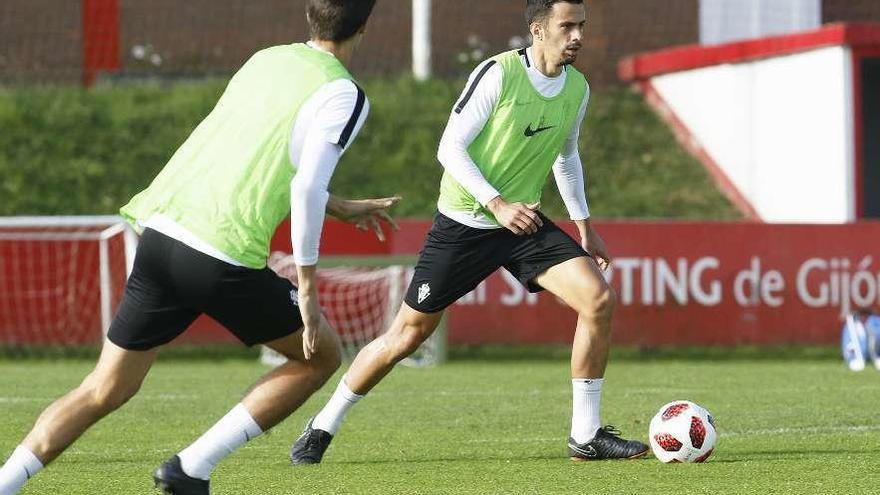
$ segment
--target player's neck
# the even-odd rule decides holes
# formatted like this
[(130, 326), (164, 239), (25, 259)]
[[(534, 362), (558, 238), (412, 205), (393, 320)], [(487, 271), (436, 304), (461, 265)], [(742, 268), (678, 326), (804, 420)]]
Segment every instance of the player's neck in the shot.
[(548, 55), (546, 51), (538, 44), (536, 44), (531, 46), (531, 51), (533, 58), (534, 67), (545, 76), (550, 77), (556, 77), (560, 75), (563, 69), (553, 58)]
[(344, 42), (337, 42), (326, 40), (311, 39), (309, 42), (310, 46), (334, 55), (342, 64), (348, 66), (353, 57), (354, 49), (354, 44), (346, 41)]

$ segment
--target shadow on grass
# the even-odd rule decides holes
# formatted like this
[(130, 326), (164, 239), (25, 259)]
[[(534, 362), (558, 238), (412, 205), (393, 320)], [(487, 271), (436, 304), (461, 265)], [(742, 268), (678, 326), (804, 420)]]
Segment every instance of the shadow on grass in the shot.
[[(842, 459), (852, 456), (863, 456), (867, 458), (873, 456), (875, 452), (867, 448), (848, 448), (844, 447), (824, 450), (810, 449), (794, 449), (782, 451), (776, 450), (758, 450), (734, 456), (724, 455), (722, 457), (712, 456), (706, 464), (733, 464), (753, 462), (781, 462), (795, 460), (831, 458)], [(394, 458), (351, 460), (331, 461), (327, 464), (340, 465), (375, 465), (449, 463), (470, 463), (477, 461), (517, 462), (522, 461), (557, 461), (571, 463), (572, 465), (593, 464), (589, 463), (571, 461), (567, 456), (555, 454), (531, 455), (513, 457), (489, 454), (480, 456), (468, 455), (457, 456), (447, 455), (428, 458), (416, 458), (408, 459)], [(626, 463), (659, 462), (649, 453), (645, 458), (630, 460), (606, 461), (610, 463)], [(298, 466), (297, 468), (310, 468), (313, 466)]]
[[(475, 461), (496, 461), (503, 462), (557, 460), (571, 462), (567, 457), (546, 454), (548, 455), (534, 455), (511, 457), (507, 456), (495, 455), (475, 456), (471, 455), (463, 456), (438, 456), (433, 458), (405, 459), (385, 459), (331, 461), (330, 463), (337, 465), (377, 465), (400, 464), (419, 464), (442, 463), (471, 463)], [(309, 469), (312, 466), (304, 466)]]

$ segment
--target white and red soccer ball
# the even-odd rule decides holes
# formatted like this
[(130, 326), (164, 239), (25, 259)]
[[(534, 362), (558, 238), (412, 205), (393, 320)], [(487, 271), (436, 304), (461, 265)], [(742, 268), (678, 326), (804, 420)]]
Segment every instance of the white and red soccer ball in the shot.
[(651, 421), (649, 429), (650, 444), (656, 458), (665, 463), (698, 463), (703, 462), (712, 454), (717, 438), (714, 420), (710, 413), (702, 407), (690, 401), (678, 400), (669, 403), (661, 407)]

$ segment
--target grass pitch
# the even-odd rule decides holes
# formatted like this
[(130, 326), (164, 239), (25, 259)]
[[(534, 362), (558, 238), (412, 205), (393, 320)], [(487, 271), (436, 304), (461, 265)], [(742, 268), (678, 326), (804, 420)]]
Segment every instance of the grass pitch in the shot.
[[(648, 422), (658, 407), (672, 399), (690, 399), (707, 407), (716, 416), (720, 437), (714, 456), (703, 465), (663, 465), (654, 459), (574, 464), (567, 459), (565, 447), (570, 417), (570, 384), (566, 359), (521, 358), (514, 360), (459, 360), (431, 369), (398, 369), (352, 411), (320, 467), (292, 467), (287, 460), (288, 448), (308, 418), (326, 401), (340, 374), (287, 421), (227, 459), (213, 475), (213, 494), (226, 495), (314, 493), (386, 494), (448, 493), (453, 494), (525, 493), (678, 494), (880, 494), (880, 373), (870, 369), (856, 375), (832, 359), (614, 359), (609, 367), (603, 399), (603, 418), (630, 436), (646, 440)], [(29, 483), (22, 494), (152, 494), (151, 472), (158, 464), (193, 440), (229, 409), (265, 368), (252, 360), (159, 360), (138, 397), (96, 426), (57, 461)], [(84, 360), (13, 360), (0, 363), (0, 456), (7, 457), (43, 407), (74, 385), (90, 370), (91, 362)]]

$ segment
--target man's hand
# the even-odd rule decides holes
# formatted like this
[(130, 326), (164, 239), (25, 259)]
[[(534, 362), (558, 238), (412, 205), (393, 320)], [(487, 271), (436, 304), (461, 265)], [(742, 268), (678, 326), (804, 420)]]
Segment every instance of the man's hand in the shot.
[(604, 240), (593, 230), (589, 219), (575, 221), (579, 231), (581, 239), (581, 245), (585, 251), (593, 257), (602, 271), (606, 271), (610, 267), (612, 260), (608, 254)]
[(385, 236), (380, 223), (385, 222), (394, 230), (399, 230), (398, 226), (388, 212), (389, 209), (399, 202), (401, 198), (397, 196), (393, 197), (361, 200), (350, 200), (330, 195), (327, 206), (327, 213), (339, 220), (356, 225), (359, 230), (366, 231), (371, 228), (379, 240), (385, 242)]
[(537, 211), (540, 206), (540, 203), (529, 205), (522, 203), (508, 203), (499, 196), (492, 200), (486, 205), (499, 223), (504, 227), (518, 235), (528, 235), (536, 233), (543, 223)]
[(299, 288), (298, 289), (298, 304), (303, 323), (302, 343), (304, 356), (306, 360), (310, 360), (317, 350), (318, 339), (321, 321), (321, 313), (318, 301), (316, 274), (316, 266), (297, 266)]

